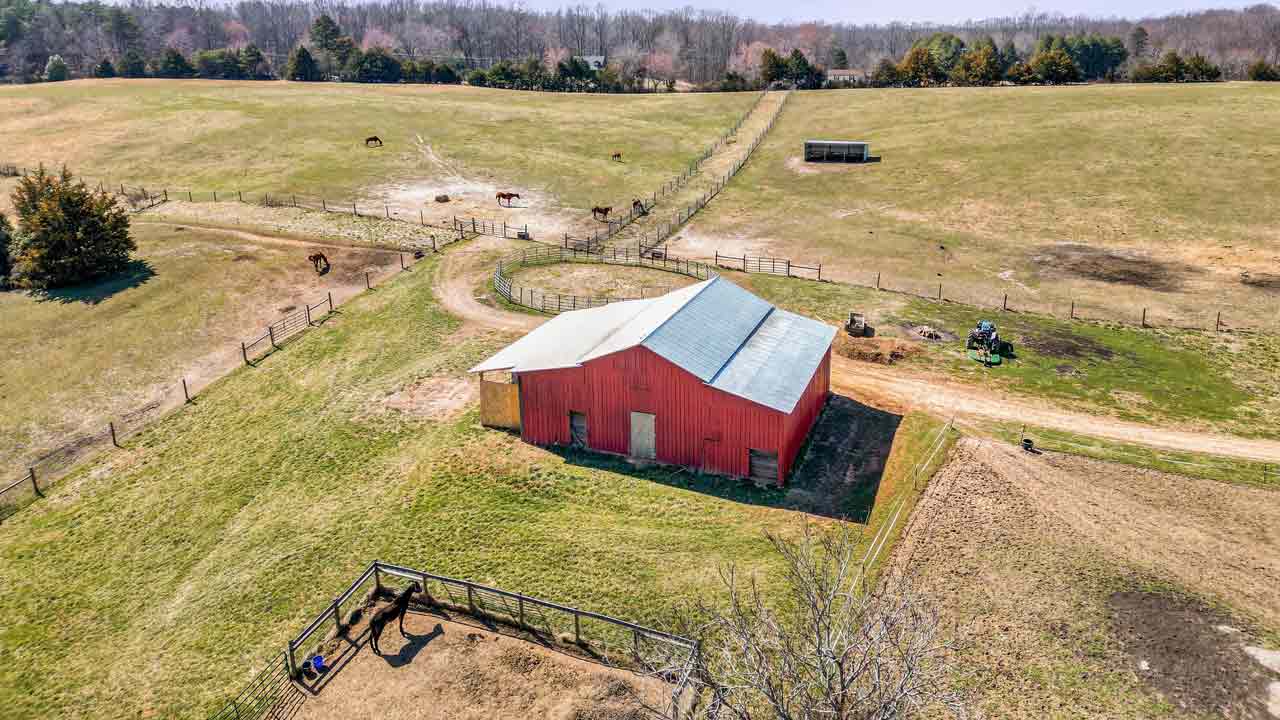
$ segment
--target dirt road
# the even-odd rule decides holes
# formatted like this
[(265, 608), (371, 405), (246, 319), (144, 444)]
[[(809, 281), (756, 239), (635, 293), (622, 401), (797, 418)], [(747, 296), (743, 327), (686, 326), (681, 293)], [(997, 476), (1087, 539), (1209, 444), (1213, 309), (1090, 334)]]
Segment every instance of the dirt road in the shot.
[[(897, 413), (916, 407), (959, 420), (1018, 422), (1167, 450), (1229, 456), (1268, 462), (1280, 462), (1280, 442), (1204, 432), (1169, 429), (1053, 407), (1047, 402), (1008, 396), (934, 377), (921, 376), (899, 369), (835, 357), (832, 363), (832, 390), (866, 404)], [(494, 308), (475, 299), (474, 293), (492, 267), (482, 262), (485, 256), (506, 245), (496, 238), (479, 238), (464, 249), (449, 250), (437, 282), (436, 293), (448, 310), (480, 326), (502, 330), (527, 331), (542, 323), (546, 318)]]

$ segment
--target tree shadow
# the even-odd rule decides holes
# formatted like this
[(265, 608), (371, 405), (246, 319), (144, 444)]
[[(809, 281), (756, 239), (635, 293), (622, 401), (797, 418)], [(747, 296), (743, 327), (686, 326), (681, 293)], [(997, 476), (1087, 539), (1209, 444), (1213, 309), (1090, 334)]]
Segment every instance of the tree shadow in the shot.
[(123, 270), (112, 276), (93, 283), (75, 286), (33, 291), (32, 296), (43, 302), (57, 302), (65, 304), (78, 303), (95, 305), (120, 292), (143, 285), (157, 274), (149, 261), (135, 258), (129, 262)]
[(862, 523), (870, 516), (882, 477), (902, 416), (865, 405), (845, 396), (832, 394), (828, 400), (799, 455), (786, 487), (760, 487), (748, 479), (705, 474), (689, 468), (657, 464), (641, 465), (622, 457), (579, 448), (557, 446), (546, 448), (569, 464), (603, 470), (744, 504), (792, 510)]

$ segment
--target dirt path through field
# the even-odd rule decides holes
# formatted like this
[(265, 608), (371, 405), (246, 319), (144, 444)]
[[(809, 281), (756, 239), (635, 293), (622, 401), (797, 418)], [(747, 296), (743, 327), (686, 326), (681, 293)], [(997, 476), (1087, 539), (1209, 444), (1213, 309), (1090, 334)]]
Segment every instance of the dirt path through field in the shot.
[[(697, 173), (673, 193), (657, 197), (657, 205), (649, 215), (638, 218), (611, 238), (609, 244), (620, 247), (634, 247), (642, 237), (652, 238), (656, 228), (665, 223), (678, 224), (677, 214), (687, 207), (695, 206), (699, 199), (714, 191), (715, 186), (732, 170), (733, 165), (750, 152), (751, 144), (776, 115), (787, 96), (787, 92), (768, 92), (737, 131), (731, 141), (717, 147), (712, 156), (702, 163)], [(626, 214), (626, 208), (615, 208), (620, 214)]]
[[(904, 371), (832, 356), (832, 390), (872, 406), (898, 412), (915, 407), (962, 420), (1019, 422), (1167, 450), (1222, 455), (1268, 462), (1280, 462), (1280, 442), (1195, 431), (1181, 431), (1061, 409), (1043, 401), (1012, 397), (934, 377), (914, 375)], [(527, 331), (544, 322), (546, 318), (495, 308), (476, 299), (474, 290), (493, 269), (484, 256), (510, 244), (492, 237), (475, 240), (464, 249), (447, 251), (436, 285), (437, 295), (448, 310), (479, 326), (502, 330)]]

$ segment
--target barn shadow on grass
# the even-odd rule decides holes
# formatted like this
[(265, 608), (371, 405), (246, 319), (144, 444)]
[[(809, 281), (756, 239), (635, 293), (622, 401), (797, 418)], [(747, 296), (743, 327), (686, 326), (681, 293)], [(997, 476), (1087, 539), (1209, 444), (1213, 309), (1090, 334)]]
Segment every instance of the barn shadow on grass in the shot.
[(149, 261), (136, 259), (129, 262), (121, 272), (111, 277), (92, 283), (71, 287), (57, 288), (33, 292), (33, 296), (42, 301), (55, 302), (66, 304), (77, 303), (95, 305), (122, 291), (138, 287), (144, 284), (157, 274)]
[(548, 448), (567, 463), (604, 470), (745, 504), (772, 507), (865, 523), (870, 516), (894, 439), (903, 417), (865, 405), (844, 396), (832, 394), (798, 458), (787, 488), (758, 487), (749, 480), (701, 474), (692, 469), (662, 465), (641, 466), (621, 457), (565, 447)]

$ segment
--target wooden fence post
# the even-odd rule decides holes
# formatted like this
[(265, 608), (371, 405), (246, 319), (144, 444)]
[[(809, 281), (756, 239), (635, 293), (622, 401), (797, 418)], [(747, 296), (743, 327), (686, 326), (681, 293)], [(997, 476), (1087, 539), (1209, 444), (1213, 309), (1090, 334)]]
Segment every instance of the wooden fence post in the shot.
[(426, 226), (425, 225), (425, 220), (424, 215), (422, 210), (420, 208), (420, 225)]
[(31, 485), (36, 496), (42, 496), (38, 486), (36, 473), (33, 467), (29, 467), (29, 476)]
[(579, 645), (582, 644), (580, 628), (580, 614), (575, 611), (574, 614), (574, 623), (575, 643)]
[(368, 271), (365, 272), (366, 285), (366, 289), (369, 290), (371, 289), (370, 275)]
[(1008, 294), (1007, 292), (1003, 294), (1002, 307), (1002, 311), (1007, 311), (1007, 304)]
[(937, 298), (940, 302), (943, 298), (942, 289), (942, 285), (943, 284), (939, 283), (938, 288), (938, 293)]
[(329, 306), (329, 312), (332, 313), (334, 307), (333, 302), (332, 295), (331, 291), (327, 293), (328, 304)]
[(185, 402), (188, 404), (193, 403), (189, 392), (188, 386), (186, 382), (185, 377), (181, 378), (181, 382), (184, 393)]
[(384, 208), (386, 219), (390, 219), (389, 208), (389, 206), (384, 204)]
[(309, 303), (305, 302), (304, 303), (305, 317), (307, 325), (311, 327), (312, 323), (310, 313), (310, 308)]
[(878, 270), (876, 277), (876, 283), (875, 287), (878, 291), (879, 290), (881, 285), (881, 274)]
[(292, 194), (293, 205), (296, 209), (298, 207), (298, 203), (297, 201), (296, 194), (294, 194), (293, 196)]
[(1218, 311), (1217, 316), (1215, 323), (1215, 332), (1220, 332), (1222, 324), (1221, 318), (1222, 314), (1221, 311)]
[(1141, 327), (1146, 328), (1147, 326), (1146, 322), (1147, 314), (1147, 308), (1144, 308), (1142, 314)]
[(402, 271), (406, 270), (405, 262), (404, 257), (404, 253), (399, 253), (400, 264)]
[(120, 447), (118, 441), (116, 432), (113, 421), (109, 421), (109, 428), (112, 444), (114, 446), (118, 448)]
[(213, 202), (217, 203), (217, 197), (216, 190), (212, 191)]
[(353, 202), (352, 206), (353, 210), (353, 216), (358, 216), (358, 212), (356, 206), (357, 205)]
[(1074, 319), (1074, 311), (1075, 303), (1073, 299), (1071, 302), (1070, 310), (1069, 319)]
[(277, 348), (275, 341), (274, 332), (273, 327), (269, 325), (268, 330), (270, 344), (273, 348)]
[(237, 194), (239, 202), (243, 202), (243, 200), (242, 191), (238, 190), (237, 189)]
[(242, 348), (242, 356), (246, 365), (250, 365), (247, 355), (247, 349), (246, 345), (243, 340), (241, 344)]
[(322, 211), (327, 212), (327, 204), (324, 198), (323, 197), (321, 198), (322, 202)]

